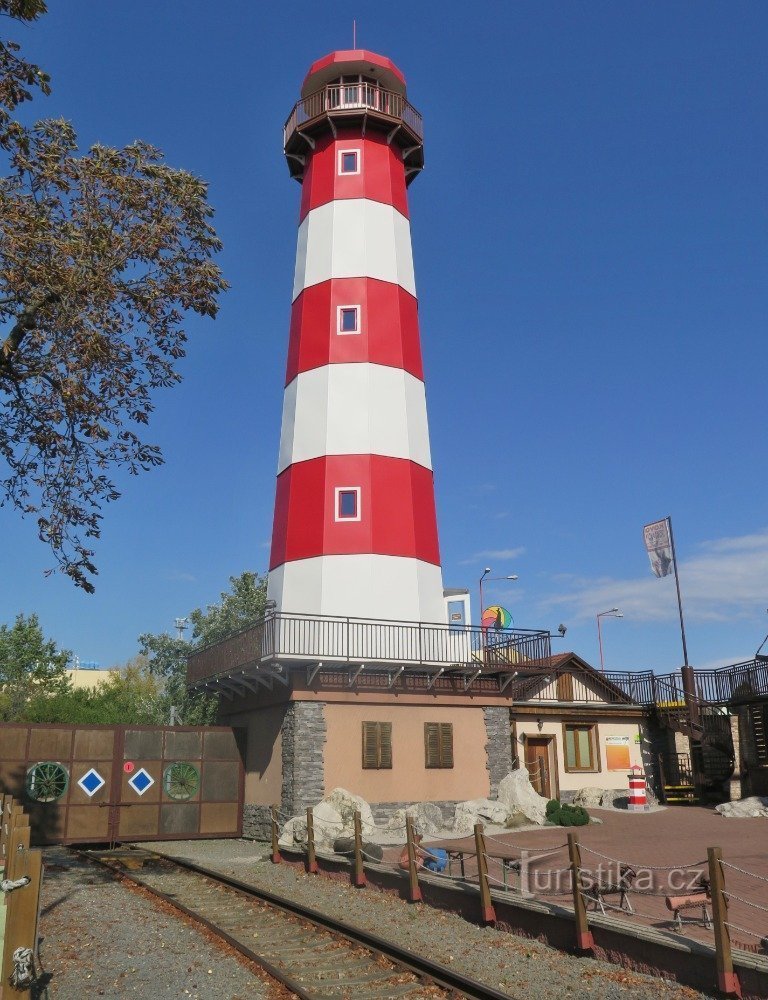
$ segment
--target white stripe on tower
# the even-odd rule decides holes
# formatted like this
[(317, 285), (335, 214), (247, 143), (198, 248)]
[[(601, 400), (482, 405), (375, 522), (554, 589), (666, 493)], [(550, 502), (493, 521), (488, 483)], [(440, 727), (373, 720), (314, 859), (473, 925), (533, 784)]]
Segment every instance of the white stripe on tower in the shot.
[(326, 365), (298, 375), (285, 389), (278, 475), (291, 464), (326, 455), (373, 454), (409, 459), (431, 470), (431, 462), (424, 383), (401, 369), (366, 363)]
[(330, 279), (363, 276), (398, 284), (412, 295), (416, 295), (409, 221), (392, 206), (365, 199), (333, 201), (310, 211), (299, 228), (293, 296), (294, 300), (305, 288)]
[[(418, 621), (445, 621), (424, 384), (422, 379), (404, 159), (415, 155), (420, 164), (421, 148), (409, 128), (394, 142), (391, 120), (383, 122), (387, 131), (376, 131), (376, 108), (403, 108), (365, 83), (368, 105), (355, 123), (343, 103), (346, 88), (322, 88), (334, 77), (383, 67), (381, 81), (405, 94), (401, 76), (387, 59), (367, 53), (336, 53), (312, 67), (302, 93), (316, 95), (305, 106), (328, 112), (287, 136), (286, 151), (295, 163), (302, 160), (302, 213), (298, 237), (287, 382), (285, 391), (268, 595), (282, 612)], [(341, 167), (344, 155), (354, 153), (350, 170)]]

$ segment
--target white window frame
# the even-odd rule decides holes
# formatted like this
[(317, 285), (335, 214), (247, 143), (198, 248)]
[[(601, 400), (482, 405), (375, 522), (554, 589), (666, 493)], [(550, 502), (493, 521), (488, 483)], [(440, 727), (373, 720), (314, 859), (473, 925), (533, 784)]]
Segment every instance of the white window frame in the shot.
[[(361, 487), (357, 486), (341, 486), (335, 488), (335, 505), (334, 510), (336, 522), (359, 522), (361, 519)], [(340, 493), (352, 492), (356, 493), (356, 516), (341, 516), (340, 509)]]
[[(361, 171), (361, 160), (362, 152), (360, 148), (346, 148), (338, 150), (337, 157), (337, 172), (339, 176), (350, 176), (359, 175)], [(345, 171), (343, 168), (343, 156), (353, 152), (356, 156), (357, 169), (353, 171)]]
[[(347, 304), (337, 306), (337, 334), (342, 336), (349, 335), (359, 335), (361, 332), (361, 308), (359, 304)], [(344, 330), (342, 327), (342, 312), (345, 310), (351, 310), (355, 310), (356, 316), (356, 330)]]

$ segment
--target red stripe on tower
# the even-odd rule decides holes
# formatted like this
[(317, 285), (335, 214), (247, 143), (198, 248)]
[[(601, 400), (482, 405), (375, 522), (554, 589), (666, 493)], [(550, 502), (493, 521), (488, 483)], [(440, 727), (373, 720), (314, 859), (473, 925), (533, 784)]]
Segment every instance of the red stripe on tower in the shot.
[[(364, 198), (394, 206), (402, 215), (408, 217), (408, 209), (405, 179), (402, 161), (398, 161), (384, 135), (368, 134), (363, 139), (358, 131), (345, 129), (338, 132), (336, 138), (328, 136), (318, 141), (304, 174), (300, 213), (300, 221), (313, 209), (334, 200)], [(351, 153), (357, 156), (356, 170), (341, 174), (338, 168), (346, 154)]]
[(313, 65), (285, 130), (285, 150), (291, 173), (303, 184), (268, 593), (278, 611), (417, 621), (445, 621), (406, 188), (423, 164), (420, 115), (407, 103), (403, 76), (389, 60), (368, 51), (335, 52)]
[(329, 280), (307, 288), (299, 294), (292, 306), (286, 384), (292, 381), (298, 373), (329, 364), (365, 362), (403, 369), (423, 381), (423, 372), (418, 320), (418, 304), (416, 298), (397, 284), (364, 277)]

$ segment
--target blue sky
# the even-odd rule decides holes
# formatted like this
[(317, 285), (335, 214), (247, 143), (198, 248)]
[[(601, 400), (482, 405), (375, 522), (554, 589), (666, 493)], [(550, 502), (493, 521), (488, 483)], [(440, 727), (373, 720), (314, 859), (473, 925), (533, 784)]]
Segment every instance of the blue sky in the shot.
[(564, 645), (597, 663), (596, 613), (618, 604), (626, 617), (603, 622), (606, 667), (671, 670), (682, 662), (673, 580), (653, 578), (642, 544), (642, 523), (673, 515), (691, 662), (703, 666), (750, 656), (768, 629), (768, 521), (764, 391), (768, 305), (768, 133), (768, 6), (760, 2), (506, 2), (479, 6), (473, 20), (458, 3), (229, 4), (217, 10), (200, 0), (174, 4), (50, 0), (51, 14), (34, 27), (12, 31), (53, 78), (54, 95), (36, 102), (36, 115), (70, 117), (82, 141), (119, 145), (140, 137), (161, 146), (169, 161), (206, 178), (225, 250), (219, 259), (231, 288), (215, 322), (192, 318), (183, 385), (159, 395), (150, 437), (165, 449), (164, 467), (123, 485), (125, 495), (105, 512), (95, 597), (42, 572), (53, 563), (30, 522), (1, 509), (0, 622), (34, 610), (59, 644), (106, 665), (128, 660), (141, 632), (171, 629), (174, 617), (215, 600), (232, 573), (267, 569), (299, 195), (281, 156), (281, 130), (310, 62), (335, 48), (350, 47), (352, 19), (357, 17), (358, 44), (392, 57), (408, 77), (409, 98), (426, 119), (426, 169), (409, 190), (445, 584), (473, 588), (486, 564), (498, 575), (519, 574), (516, 584), (489, 584), (485, 595), (508, 606), (519, 627), (569, 627)]

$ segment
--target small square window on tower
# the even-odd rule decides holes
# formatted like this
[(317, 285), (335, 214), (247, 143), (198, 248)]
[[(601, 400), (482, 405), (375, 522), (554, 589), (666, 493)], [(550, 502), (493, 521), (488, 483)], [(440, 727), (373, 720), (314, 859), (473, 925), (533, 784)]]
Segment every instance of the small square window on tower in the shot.
[(335, 521), (361, 521), (360, 487), (337, 487), (335, 490)]
[(337, 307), (337, 332), (339, 335), (360, 334), (360, 307), (357, 305), (344, 305)]
[(339, 150), (338, 155), (338, 174), (360, 174), (360, 149), (354, 149), (352, 150)]

